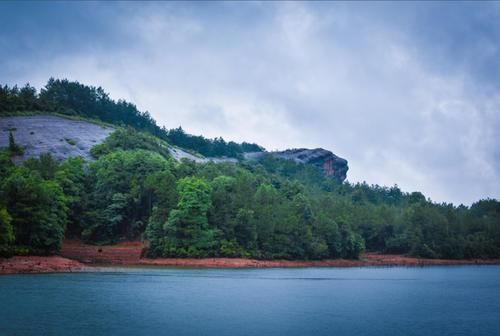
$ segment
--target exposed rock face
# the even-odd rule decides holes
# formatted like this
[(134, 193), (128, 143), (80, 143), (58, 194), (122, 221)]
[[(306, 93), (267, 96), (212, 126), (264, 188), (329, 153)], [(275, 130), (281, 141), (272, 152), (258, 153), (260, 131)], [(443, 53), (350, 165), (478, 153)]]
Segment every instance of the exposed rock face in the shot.
[(291, 149), (277, 152), (255, 153), (248, 153), (245, 158), (252, 160), (259, 160), (263, 155), (267, 154), (277, 158), (288, 160), (292, 160), (298, 163), (312, 165), (323, 171), (325, 175), (333, 178), (341, 182), (342, 182), (346, 179), (348, 168), (348, 161), (337, 156), (331, 152), (322, 148), (310, 149), (300, 148), (302, 149)]
[(0, 148), (8, 146), (9, 131), (12, 133), (16, 142), (23, 147), (24, 153), (21, 157), (16, 158), (17, 162), (26, 160), (31, 157), (37, 157), (44, 153), (50, 153), (57, 160), (64, 160), (70, 157), (81, 156), (87, 160), (92, 159), (90, 150), (93, 146), (102, 142), (115, 129), (83, 121), (77, 121), (54, 116), (17, 116), (13, 117), (0, 117)]
[[(59, 161), (65, 160), (70, 157), (81, 156), (86, 160), (93, 160), (90, 150), (94, 145), (102, 143), (106, 138), (110, 134), (115, 130), (111, 127), (102, 126), (90, 122), (67, 119), (62, 117), (46, 115), (38, 115), (34, 116), (26, 116), (0, 117), (0, 148), (8, 146), (9, 131), (13, 133), (16, 143), (23, 147), (24, 152), (22, 156), (13, 158), (16, 163), (20, 163), (31, 157), (38, 157), (44, 153), (51, 153), (52, 157)], [(238, 163), (238, 160), (233, 158), (209, 158), (199, 155), (195, 155), (178, 147), (170, 146), (169, 150), (173, 157), (177, 160), (184, 158), (200, 163), (213, 162), (217, 163), (224, 162)]]
[[(0, 148), (8, 146), (9, 130), (13, 134), (16, 142), (24, 148), (24, 154), (20, 157), (15, 158), (15, 162), (21, 162), (30, 157), (37, 157), (43, 153), (49, 152), (56, 160), (63, 160), (75, 156), (81, 156), (86, 160), (93, 160), (89, 150), (95, 145), (103, 142), (114, 129), (84, 121), (77, 121), (55, 116), (41, 116), (34, 116), (0, 117)], [(245, 157), (249, 160), (255, 161), (267, 155), (300, 163), (312, 165), (323, 171), (325, 175), (333, 178), (341, 182), (345, 180), (348, 168), (347, 161), (322, 148), (312, 149), (305, 149), (301, 148), (274, 152), (264, 152), (246, 153)], [(169, 150), (173, 157), (178, 160), (185, 158), (201, 163), (212, 162), (218, 163), (223, 162), (237, 163), (238, 159), (230, 158), (215, 158), (196, 155), (177, 147), (171, 146)]]

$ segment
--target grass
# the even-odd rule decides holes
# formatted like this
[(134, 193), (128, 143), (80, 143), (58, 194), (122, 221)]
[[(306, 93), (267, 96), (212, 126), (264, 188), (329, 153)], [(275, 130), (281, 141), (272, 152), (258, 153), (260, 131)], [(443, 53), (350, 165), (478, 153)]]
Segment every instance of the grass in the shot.
[(71, 145), (74, 146), (76, 145), (76, 141), (73, 139), (69, 138), (65, 138), (66, 142)]

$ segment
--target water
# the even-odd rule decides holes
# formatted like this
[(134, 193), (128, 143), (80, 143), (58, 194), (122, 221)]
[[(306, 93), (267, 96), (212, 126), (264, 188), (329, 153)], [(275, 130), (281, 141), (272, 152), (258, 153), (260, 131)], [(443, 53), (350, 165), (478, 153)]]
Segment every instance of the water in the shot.
[(341, 335), (498, 335), (500, 328), (500, 266), (460, 266), (454, 267), (398, 268), (358, 268), (256, 269), (164, 269), (139, 268), (117, 269), (94, 273), (0, 276), (0, 335), (122, 335), (174, 335), (298, 335), (302, 336)]

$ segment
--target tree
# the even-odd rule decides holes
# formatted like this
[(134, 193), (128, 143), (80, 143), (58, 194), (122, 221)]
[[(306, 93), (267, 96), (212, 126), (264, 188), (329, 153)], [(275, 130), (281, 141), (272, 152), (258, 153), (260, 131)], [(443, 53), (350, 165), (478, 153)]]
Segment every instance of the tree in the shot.
[(54, 179), (61, 187), (64, 193), (66, 201), (66, 205), (69, 209), (68, 216), (68, 221), (67, 228), (70, 235), (76, 236), (80, 236), (80, 223), (88, 202), (86, 190), (86, 181), (88, 172), (85, 168), (85, 161), (80, 157), (74, 157), (66, 160), (57, 168)]
[[(326, 251), (317, 251), (313, 254), (321, 255), (333, 258), (338, 258), (341, 254), (341, 238), (338, 227), (337, 223), (329, 216), (322, 212), (317, 215), (313, 228), (315, 236), (317, 240), (319, 240), (318, 244), (326, 244)], [(322, 250), (324, 248), (314, 247)], [(320, 256), (317, 257), (321, 258)]]
[(163, 227), (171, 210), (174, 208), (178, 198), (176, 187), (176, 180), (174, 176), (169, 170), (165, 170), (165, 171), (154, 173), (147, 178), (145, 183), (147, 188), (151, 189), (154, 197), (151, 201), (154, 205), (146, 229), (146, 237), (149, 242), (148, 256), (152, 257), (157, 257), (162, 255), (162, 246), (165, 233)]
[(10, 170), (14, 167), (14, 163), (13, 163), (10, 155), (10, 151), (7, 149), (2, 149), (4, 150), (0, 150), (0, 186), (2, 181), (10, 174)]
[(9, 147), (8, 147), (11, 154), (12, 155), (21, 155), (23, 154), (23, 150), (21, 146), (16, 143), (14, 137), (11, 130), (10, 132), (9, 130)]
[(342, 250), (341, 257), (349, 259), (357, 259), (364, 250), (365, 248), (363, 238), (357, 233), (353, 232), (349, 230), (342, 230)]
[(164, 228), (166, 239), (165, 254), (172, 256), (207, 256), (214, 244), (213, 236), (214, 236), (213, 230), (209, 229), (208, 222), (207, 213), (211, 205), (210, 198), (210, 189), (208, 184), (201, 179), (194, 177), (187, 177), (179, 180), (177, 186), (179, 197), (179, 201), (175, 209), (171, 211)]
[(18, 110), (31, 111), (38, 109), (38, 100), (37, 93), (36, 89), (28, 84), (27, 84), (19, 90), (18, 98), (19, 102), (19, 105)]
[(169, 163), (161, 155), (148, 151), (141, 150), (125, 151), (119, 150), (103, 156), (89, 166), (89, 176), (88, 180), (91, 184), (87, 210), (82, 223), (82, 229), (83, 238), (89, 241), (112, 242), (124, 237), (130, 239), (137, 238), (144, 230), (153, 209), (153, 191), (148, 181), (151, 176), (169, 170)]
[(255, 221), (257, 223), (256, 228), (258, 240), (258, 247), (263, 251), (271, 251), (273, 246), (272, 242), (276, 224), (277, 224), (278, 208), (280, 205), (277, 190), (272, 185), (266, 184), (261, 184), (258, 188), (254, 196), (253, 208)]
[(229, 240), (233, 238), (235, 233), (233, 228), (236, 224), (235, 218), (238, 210), (235, 206), (234, 199), (236, 188), (235, 184), (236, 182), (235, 178), (223, 175), (216, 177), (210, 184), (211, 188), (211, 200), (212, 206), (209, 213), (209, 221), (213, 227), (220, 231), (220, 239), (225, 239)]
[(256, 222), (254, 216), (254, 211), (252, 210), (242, 208), (238, 210), (236, 218), (235, 237), (239, 245), (249, 250), (255, 250), (257, 247), (257, 229)]
[(38, 159), (34, 158), (30, 158), (24, 162), (24, 166), (32, 170), (38, 171), (43, 179), (48, 180), (53, 179), (59, 166), (57, 161), (53, 159), (52, 155), (49, 153), (42, 153)]
[(11, 223), (12, 219), (6, 209), (2, 207), (0, 207), (0, 247), (3, 246), (8, 246), (12, 244), (14, 242), (15, 238), (13, 228)]
[(314, 221), (314, 215), (309, 200), (300, 191), (284, 205), (284, 214), (282, 219), (278, 220), (275, 229), (275, 239), (273, 246), (274, 255), (281, 258), (300, 259), (308, 259), (311, 255), (313, 239), (312, 229), (312, 225)]
[(28, 246), (43, 253), (52, 253), (56, 252), (60, 249), (64, 235), (67, 217), (67, 212), (66, 201), (62, 190), (58, 184), (54, 181), (43, 180), (38, 172), (30, 170), (24, 167), (16, 167), (2, 185), (3, 194), (6, 199), (6, 208), (12, 219), (12, 224), (16, 233), (16, 244)]

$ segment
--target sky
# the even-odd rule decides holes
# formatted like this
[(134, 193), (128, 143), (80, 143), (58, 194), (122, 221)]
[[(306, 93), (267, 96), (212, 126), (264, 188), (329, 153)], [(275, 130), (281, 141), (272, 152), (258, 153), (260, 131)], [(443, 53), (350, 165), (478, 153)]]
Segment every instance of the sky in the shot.
[(148, 110), (159, 124), (171, 128), (181, 125), (187, 132), (212, 137), (222, 136), (227, 140), (255, 142), (270, 150), (322, 147), (349, 161), (348, 181), (391, 186), (396, 184), (404, 191), (420, 191), (434, 201), (468, 205), (482, 198), (500, 198), (500, 2), (383, 2), (220, 2), (216, 3), (160, 2), (0, 2), (0, 84), (30, 84), (40, 89), (50, 77), (65, 78), (104, 88), (112, 98), (132, 101), (143, 111)]

